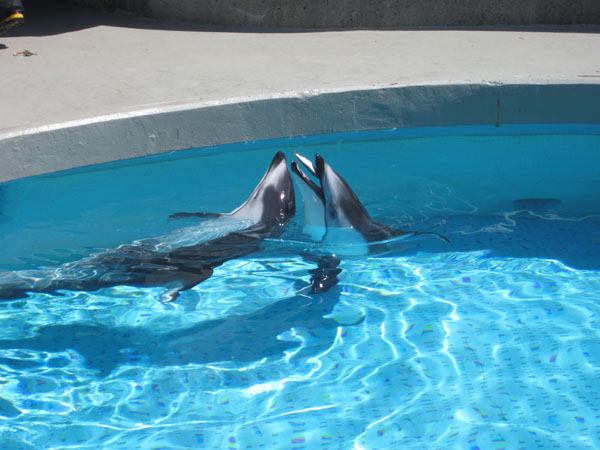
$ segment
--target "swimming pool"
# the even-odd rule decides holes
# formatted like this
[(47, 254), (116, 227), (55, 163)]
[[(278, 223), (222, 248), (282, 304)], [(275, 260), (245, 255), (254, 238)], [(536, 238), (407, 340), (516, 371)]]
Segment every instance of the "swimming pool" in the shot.
[(165, 220), (170, 214), (182, 211), (229, 212), (248, 196), (277, 149), (311, 156), (319, 152), (342, 174), (374, 219), (400, 229), (438, 232), (451, 239), (449, 244), (430, 235), (390, 242), (387, 251), (340, 258), (338, 284), (314, 301), (297, 293), (309, 284), (316, 265), (302, 254), (319, 254), (319, 246), (302, 235), (302, 204), (280, 238), (267, 240), (262, 251), (221, 264), (211, 277), (170, 304), (160, 302), (160, 288), (111, 287), (91, 292), (36, 293), (24, 300), (0, 301), (0, 448), (367, 448), (470, 448), (595, 447), (599, 446), (600, 364), (598, 318), (600, 294), (600, 129), (595, 126), (532, 126), (469, 127), (393, 130), (274, 140), (196, 150), (15, 181), (0, 186), (0, 270), (25, 272), (41, 266), (57, 267), (127, 242), (166, 234), (196, 222)]

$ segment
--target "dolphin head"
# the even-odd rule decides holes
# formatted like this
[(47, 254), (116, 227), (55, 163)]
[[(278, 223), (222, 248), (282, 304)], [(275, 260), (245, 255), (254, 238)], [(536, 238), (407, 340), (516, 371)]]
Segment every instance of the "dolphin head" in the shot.
[(296, 154), (297, 158), (308, 172), (318, 179), (320, 186), (313, 182), (300, 168), (296, 161), (292, 161), (292, 171), (299, 180), (298, 185), (305, 207), (304, 216), (305, 224), (312, 227), (335, 228), (361, 228), (372, 221), (368, 213), (347, 183), (318, 153), (315, 157), (315, 164), (303, 156)]
[(345, 180), (318, 154), (315, 157), (315, 172), (321, 184), (324, 202), (324, 214), (326, 226), (334, 228), (347, 228), (356, 229), (360, 232), (372, 222), (368, 213)]
[[(313, 182), (300, 168), (296, 161), (292, 161), (291, 166), (292, 171), (298, 180), (297, 186), (298, 186), (304, 206), (304, 222), (303, 229), (304, 233), (310, 236), (312, 240), (317, 241), (322, 240), (326, 233), (325, 212), (325, 200), (322, 188)], [(315, 170), (311, 162), (307, 159), (296, 153), (297, 158), (312, 175), (316, 176)]]
[(239, 219), (245, 219), (254, 221), (258, 223), (274, 222), (281, 223), (287, 222), (295, 213), (295, 197), (293, 183), (287, 167), (287, 162), (283, 152), (278, 152), (274, 157), (268, 169), (248, 199), (240, 206), (229, 214)]
[[(292, 171), (298, 179), (298, 185), (304, 204), (304, 232), (316, 241), (323, 241), (344, 246), (353, 246), (352, 252), (356, 252), (356, 245), (361, 247), (367, 242), (374, 239), (368, 234), (374, 223), (365, 209), (345, 180), (319, 155), (315, 155), (315, 164), (303, 156), (296, 154), (297, 159), (307, 171), (318, 180), (318, 184), (314, 182), (301, 170), (299, 165), (296, 161), (292, 162)], [(358, 253), (365, 253), (364, 247)]]

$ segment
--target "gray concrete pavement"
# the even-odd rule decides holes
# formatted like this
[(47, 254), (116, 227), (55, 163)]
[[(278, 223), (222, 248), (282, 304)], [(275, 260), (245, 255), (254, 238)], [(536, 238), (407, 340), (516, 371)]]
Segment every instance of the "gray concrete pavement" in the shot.
[[(359, 91), (408, 86), (453, 85), (560, 84), (600, 85), (600, 26), (575, 26), (556, 28), (445, 30), (343, 31), (299, 33), (220, 30), (99, 12), (69, 5), (46, 2), (46, 8), (28, 10), (27, 23), (13, 35), (0, 37), (0, 78), (3, 83), (0, 107), (0, 160), (27, 146), (22, 140), (17, 144), (11, 139), (80, 125), (141, 116), (150, 113), (195, 109), (264, 99), (303, 98), (325, 93)], [(31, 57), (12, 56), (22, 49), (37, 53)], [(34, 170), (22, 174), (42, 173)], [(81, 164), (98, 161), (85, 160)]]

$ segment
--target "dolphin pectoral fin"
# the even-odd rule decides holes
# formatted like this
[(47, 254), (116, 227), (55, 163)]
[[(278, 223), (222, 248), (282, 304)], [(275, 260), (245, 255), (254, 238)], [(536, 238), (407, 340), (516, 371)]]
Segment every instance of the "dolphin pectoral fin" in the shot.
[(181, 287), (173, 287), (165, 289), (161, 292), (159, 297), (162, 303), (169, 303), (177, 299), (182, 289)]
[(203, 267), (200, 269), (191, 271), (189, 268), (176, 273), (176, 278), (166, 284), (162, 283), (165, 288), (160, 294), (160, 300), (164, 303), (168, 303), (177, 299), (181, 292), (191, 289), (212, 276), (214, 270), (210, 267)]
[(432, 235), (442, 240), (447, 243), (450, 243), (450, 240), (446, 237), (438, 233), (430, 231), (410, 231), (400, 230), (384, 224), (377, 222), (373, 222), (372, 232), (373, 236), (371, 237), (366, 234), (367, 240), (371, 241), (383, 240), (380, 238), (396, 238), (404, 236), (409, 237), (409, 236)]
[(165, 286), (165, 288), (159, 295), (161, 302), (165, 303), (169, 303), (176, 300), (179, 296), (182, 291), (185, 291), (190, 289), (201, 283), (203, 281), (210, 277), (212, 270), (211, 270), (209, 275), (208, 273), (201, 277), (192, 279), (188, 279), (175, 282)]
[(422, 232), (416, 231), (411, 233), (415, 236), (424, 235), (432, 235), (437, 237), (447, 243), (450, 243), (450, 240), (446, 237), (438, 233), (434, 232)]
[(220, 217), (224, 214), (217, 213), (195, 212), (179, 212), (181, 213), (176, 213), (169, 215), (168, 219), (170, 220), (175, 219), (187, 218), (191, 217), (206, 218)]

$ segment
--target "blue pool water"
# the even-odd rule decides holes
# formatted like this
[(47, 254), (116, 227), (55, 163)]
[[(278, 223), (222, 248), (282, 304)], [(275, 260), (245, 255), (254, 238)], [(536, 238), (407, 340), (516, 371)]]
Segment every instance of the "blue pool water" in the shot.
[(533, 126), (398, 130), (278, 140), (197, 150), (0, 184), (0, 274), (23, 273), (43, 267), (55, 267), (139, 239), (167, 234), (195, 221), (166, 221), (167, 215), (182, 211), (229, 212), (247, 198), (277, 150), (283, 149), (291, 161), (294, 150), (311, 157), (318, 151), (348, 182), (374, 219), (400, 229), (438, 232), (450, 238), (450, 245), (431, 235), (391, 242), (386, 252), (340, 259), (339, 284), (314, 300), (297, 294), (310, 283), (314, 263), (300, 255), (320, 250), (302, 234), (302, 206), (280, 239), (267, 240), (262, 251), (222, 264), (210, 278), (168, 305), (160, 301), (160, 288), (111, 287), (92, 292), (32, 293), (28, 299), (0, 301), (0, 449), (303, 449), (404, 449), (599, 448), (600, 436), (600, 128), (592, 126)]

